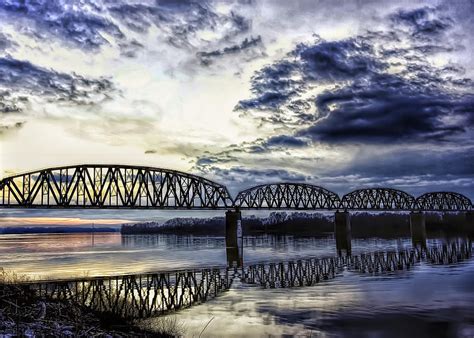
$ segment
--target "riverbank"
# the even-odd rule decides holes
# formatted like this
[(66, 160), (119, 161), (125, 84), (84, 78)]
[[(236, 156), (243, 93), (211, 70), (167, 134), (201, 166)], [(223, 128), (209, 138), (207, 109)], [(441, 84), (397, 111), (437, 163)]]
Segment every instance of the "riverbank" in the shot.
[(175, 322), (167, 320), (160, 325), (146, 326), (137, 322), (130, 322), (107, 313), (97, 313), (70, 302), (62, 302), (54, 300), (40, 299), (36, 297), (19, 283), (19, 277), (12, 273), (8, 273), (0, 269), (0, 337), (7, 337), (21, 336), (58, 337), (147, 337), (173, 337), (179, 334), (179, 328)]

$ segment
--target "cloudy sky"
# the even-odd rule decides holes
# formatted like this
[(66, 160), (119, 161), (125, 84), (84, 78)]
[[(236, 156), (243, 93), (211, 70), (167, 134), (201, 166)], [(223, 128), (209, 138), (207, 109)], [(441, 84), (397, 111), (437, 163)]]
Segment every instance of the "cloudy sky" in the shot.
[(176, 169), (201, 175), (227, 185), (233, 193), (240, 189), (265, 182), (296, 181), (318, 184), (342, 194), (363, 186), (391, 186), (417, 195), (427, 191), (454, 190), (474, 198), (474, 60), (473, 56), (474, 3), (467, 1), (418, 2), (414, 1), (243, 1), (239, 2), (87, 0), (73, 1), (40, 0), (34, 1), (0, 0), (0, 168), (2, 177), (18, 172), (68, 164), (107, 163), (145, 165)]

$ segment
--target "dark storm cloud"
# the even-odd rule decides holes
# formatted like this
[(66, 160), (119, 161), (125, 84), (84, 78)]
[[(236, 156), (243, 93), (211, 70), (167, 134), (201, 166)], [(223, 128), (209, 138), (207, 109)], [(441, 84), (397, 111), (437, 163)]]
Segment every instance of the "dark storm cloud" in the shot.
[(289, 149), (302, 148), (310, 146), (310, 140), (307, 138), (291, 136), (292, 135), (277, 135), (266, 139), (260, 138), (250, 142), (242, 142), (241, 144), (229, 146), (226, 150), (212, 154), (206, 152), (202, 155), (197, 157), (194, 168), (197, 170), (203, 170), (217, 164), (233, 162), (238, 162), (238, 156), (244, 154), (261, 154), (270, 153), (276, 151), (285, 151)]
[[(138, 32), (146, 32), (152, 25), (161, 26), (169, 25), (174, 34), (184, 37), (195, 32), (200, 29), (205, 28), (217, 28), (219, 24), (225, 22), (232, 26), (232, 29), (237, 32), (243, 32), (248, 30), (250, 26), (249, 21), (243, 17), (233, 12), (230, 15), (222, 17), (214, 11), (211, 5), (206, 1), (158, 1), (151, 5), (125, 3), (121, 2), (109, 8), (112, 15), (120, 20), (129, 28)], [(179, 18), (188, 20), (183, 21), (177, 20)]]
[(326, 116), (310, 127), (299, 131), (299, 135), (310, 136), (314, 139), (331, 143), (338, 142), (401, 142), (435, 140), (445, 140), (462, 133), (473, 126), (474, 95), (454, 95), (439, 89), (421, 85), (394, 75), (381, 74), (374, 77), (369, 81), (361, 81), (334, 91), (327, 91), (319, 95), (316, 99), (316, 107)]
[(4, 34), (0, 32), (0, 52), (6, 51), (8, 49), (15, 45), (15, 43), (8, 37)]
[(225, 32), (222, 38), (224, 40), (248, 31), (250, 27), (250, 22), (242, 16), (232, 11), (228, 14), (217, 13), (211, 4), (205, 1), (157, 1), (154, 5), (134, 4), (119, 2), (110, 7), (109, 10), (112, 16), (131, 30), (141, 33), (146, 32), (153, 26), (158, 27), (167, 38), (169, 43), (177, 47), (194, 47), (194, 38), (199, 40), (198, 33), (201, 30), (208, 30)]
[(10, 93), (11, 92), (5, 90), (3, 91), (0, 90), (0, 113), (4, 114), (17, 113), (21, 112), (22, 110), (21, 106), (27, 102), (29, 100), (25, 97), (19, 96), (21, 97), (16, 97)]
[(36, 66), (29, 62), (17, 60), (10, 57), (0, 58), (0, 111), (3, 116), (21, 113), (25, 112), (25, 107), (29, 105), (30, 98), (34, 97), (51, 101), (62, 102), (76, 104), (94, 104), (99, 102), (108, 96), (114, 89), (112, 83), (107, 79), (102, 78), (94, 79), (89, 79), (76, 74), (70, 74), (62, 73)]
[[(292, 99), (300, 94), (307, 88), (307, 84), (314, 82), (324, 83), (351, 79), (362, 76), (367, 76), (386, 67), (386, 63), (376, 59), (372, 56), (374, 52), (372, 47), (362, 39), (348, 39), (340, 41), (323, 41), (314, 45), (300, 44), (289, 54), (289, 58), (267, 66), (257, 72), (252, 78), (252, 85), (251, 90), (255, 97), (251, 99), (239, 101), (235, 110), (245, 110), (254, 109), (259, 110), (278, 109)], [(293, 101), (291, 109), (296, 109)]]
[(8, 131), (19, 129), (25, 123), (24, 118), (21, 113), (22, 113), (23, 109), (28, 103), (27, 97), (21, 96), (17, 94), (13, 94), (6, 90), (2, 90), (0, 86), (0, 134), (3, 134)]
[(474, 146), (470, 145), (456, 148), (424, 149), (421, 151), (418, 149), (399, 149), (371, 156), (367, 154), (362, 154), (358, 156), (346, 166), (338, 169), (332, 169), (331, 173), (335, 175), (344, 175), (357, 174), (362, 176), (371, 177), (383, 176), (392, 178), (396, 177), (414, 175), (428, 175), (436, 180), (441, 177), (474, 176)]
[(287, 148), (296, 148), (308, 146), (308, 141), (303, 139), (287, 135), (277, 135), (279, 136), (275, 136), (271, 137), (264, 142), (263, 145), (269, 147), (277, 146), (281, 146)]
[(21, 112), (21, 110), (15, 103), (9, 102), (2, 97), (0, 95), (0, 113), (5, 114), (10, 113), (14, 113)]
[[(229, 44), (233, 42), (233, 38), (249, 31), (251, 23), (248, 19), (232, 10), (226, 13), (219, 13), (212, 2), (202, 1), (157, 1), (146, 4), (121, 1), (104, 1), (100, 2), (88, 0), (70, 3), (66, 1), (55, 0), (21, 1), (8, 0), (0, 2), (0, 20), (16, 25), (21, 33), (27, 34), (41, 43), (53, 38), (87, 51), (95, 51), (103, 45), (116, 43), (125, 57), (134, 57), (136, 49), (140, 47), (142, 41), (136, 41), (136, 34), (130, 34), (130, 30), (136, 33), (147, 34), (151, 27), (156, 27), (159, 31), (159, 36), (175, 47), (196, 49), (205, 46), (211, 46), (215, 43), (225, 42)], [(199, 34), (206, 31), (218, 32), (214, 38), (203, 37)], [(256, 43), (256, 41), (250, 40), (246, 43)], [(245, 49), (245, 40), (242, 45)]]
[(206, 151), (201, 155), (197, 157), (195, 164), (193, 169), (201, 171), (209, 170), (209, 168), (216, 164), (229, 163), (237, 160), (237, 155), (241, 153), (252, 153), (251, 147), (256, 147), (245, 142), (237, 146), (234, 144), (229, 146), (225, 151), (217, 152), (212, 154), (208, 151)]
[(458, 191), (474, 199), (474, 144), (462, 144), (456, 146), (432, 147), (428, 145), (405, 148), (370, 146), (355, 151), (355, 156), (350, 160), (335, 167), (319, 168), (317, 183), (339, 193), (344, 193), (358, 188), (378, 186), (391, 187), (401, 189), (415, 195), (419, 195), (430, 190)]
[(265, 54), (263, 50), (263, 45), (262, 41), (261, 36), (255, 37), (246, 38), (240, 43), (221, 49), (215, 50), (208, 52), (200, 52), (196, 55), (200, 58), (202, 65), (208, 65), (212, 63), (214, 59), (218, 59), (227, 55), (239, 54), (244, 53), (248, 58), (253, 59), (263, 56)]
[(373, 73), (373, 72), (382, 70), (386, 67), (385, 63), (378, 59), (374, 58), (374, 51), (372, 47), (362, 39), (351, 38), (347, 40), (323, 42), (313, 45), (300, 44), (291, 54), (300, 59), (299, 65), (301, 74), (306, 81), (324, 81), (345, 80)]
[(302, 80), (296, 80), (291, 77), (298, 71), (298, 65), (288, 60), (283, 60), (272, 65), (268, 65), (259, 71), (252, 77), (251, 84), (251, 90), (255, 97), (252, 99), (239, 101), (235, 109), (238, 110), (245, 110), (254, 109), (258, 110), (277, 109), (290, 98), (296, 95), (301, 91), (303, 84)]
[(441, 15), (439, 15), (439, 11), (433, 8), (426, 7), (410, 10), (400, 10), (396, 13), (390, 16), (395, 25), (399, 25), (407, 27), (412, 35), (417, 38), (429, 39), (438, 37), (444, 33), (447, 29), (451, 28), (454, 22), (451, 18)]
[(311, 177), (293, 171), (289, 171), (281, 169), (268, 169), (262, 170), (245, 168), (241, 167), (234, 167), (230, 169), (221, 169), (215, 168), (214, 173), (224, 177), (229, 177), (231, 181), (238, 181), (245, 182), (244, 179), (250, 182), (249, 178), (256, 178), (256, 181), (264, 181), (268, 182), (269, 178), (278, 181), (298, 181), (300, 182), (305, 181)]
[(212, 177), (212, 179), (218, 182), (225, 182), (226, 186), (234, 193), (246, 187), (271, 182), (307, 182), (315, 179), (313, 177), (294, 171), (282, 169), (273, 169), (271, 168), (262, 170), (258, 169), (245, 168), (240, 166), (235, 166), (228, 169), (220, 168), (216, 166), (210, 166), (205, 168), (205, 170), (200, 170), (198, 174), (206, 175), (206, 177)]
[(113, 90), (113, 85), (109, 80), (104, 78), (94, 79), (89, 79), (76, 74), (71, 74), (62, 73), (36, 66), (29, 62), (17, 60), (10, 57), (0, 58), (0, 88), (6, 88), (10, 90), (44, 97), (60, 101), (71, 101), (77, 103), (90, 103), (94, 101), (95, 95), (101, 94), (105, 94)]
[(117, 38), (122, 38), (123, 34), (118, 27), (102, 15), (100, 7), (96, 5), (91, 1), (86, 1), (78, 3), (70, 3), (54, 0), (24, 1), (7, 0), (0, 2), (0, 12), (6, 20), (26, 19), (35, 26), (34, 33), (27, 28), (22, 29), (23, 32), (31, 34), (42, 40), (47, 40), (48, 36), (43, 36), (42, 33), (46, 33), (59, 38), (66, 42), (70, 42), (83, 49), (94, 49), (108, 42), (101, 33), (107, 33)]
[(292, 101), (287, 105), (288, 109), (293, 112), (299, 115), (300, 119), (303, 120), (312, 120), (315, 118), (314, 114), (310, 114), (309, 112), (311, 108), (311, 104), (305, 100), (297, 99)]
[[(456, 65), (440, 68), (432, 67), (426, 60), (427, 55), (451, 51), (461, 47), (426, 40), (428, 36), (437, 37), (449, 31), (453, 20), (441, 14), (439, 10), (427, 8), (408, 11), (399, 11), (389, 17), (391, 21), (410, 28), (410, 33), (397, 30), (382, 32), (369, 31), (364, 35), (338, 41), (318, 41), (314, 44), (300, 44), (285, 58), (267, 66), (256, 72), (251, 81), (253, 98), (239, 101), (235, 109), (250, 114), (254, 111), (262, 111), (269, 116), (258, 115), (262, 122), (267, 123), (292, 125), (298, 131), (296, 135), (310, 137), (315, 140), (331, 143), (365, 143), (447, 141), (467, 134), (473, 128), (474, 98), (472, 80), (463, 78), (463, 70)], [(334, 84), (333, 88), (309, 98), (301, 98), (313, 85)], [(407, 40), (412, 43), (399, 49), (393, 42)], [(387, 71), (391, 66), (403, 68), (396, 74)]]
[(120, 20), (125, 26), (134, 31), (140, 33), (145, 32), (151, 27), (154, 22), (158, 22), (160, 20), (164, 20), (165, 18), (162, 14), (159, 8), (142, 4), (130, 4), (118, 2), (118, 5), (112, 6), (109, 10), (113, 17)]
[(121, 51), (121, 55), (129, 58), (133, 58), (137, 56), (137, 54), (145, 47), (141, 43), (134, 39), (129, 42), (122, 43), (118, 43)]
[(212, 165), (216, 163), (226, 163), (236, 159), (234, 158), (236, 157), (229, 156), (229, 155), (225, 153), (220, 153), (222, 154), (212, 155), (205, 155), (198, 157), (197, 161), (196, 162), (195, 167), (199, 170), (203, 168), (207, 168)]

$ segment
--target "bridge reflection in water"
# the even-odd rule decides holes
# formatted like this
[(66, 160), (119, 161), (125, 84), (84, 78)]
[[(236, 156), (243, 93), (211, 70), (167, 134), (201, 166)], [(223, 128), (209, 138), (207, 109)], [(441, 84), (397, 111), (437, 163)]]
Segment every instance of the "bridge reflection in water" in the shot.
[(472, 257), (472, 241), (459, 240), (448, 244), (426, 248), (421, 246), (397, 251), (383, 251), (353, 255), (339, 255), (335, 257), (319, 258), (310, 258), (290, 261), (259, 263), (241, 267), (237, 266), (138, 274), (132, 275), (100, 277), (26, 283), (22, 285), (26, 292), (32, 292), (40, 297), (73, 302), (98, 312), (107, 312), (125, 318), (146, 318), (161, 315), (193, 306), (211, 300), (230, 288), (235, 278), (240, 279), (242, 283), (267, 288), (281, 288), (311, 286), (342, 274), (344, 270), (364, 274), (374, 274), (395, 273), (412, 269), (415, 265), (422, 262), (433, 265), (458, 263)]
[(336, 257), (320, 258), (312, 258), (282, 262), (253, 264), (242, 269), (242, 283), (255, 284), (265, 288), (279, 288), (312, 286), (324, 280), (334, 278), (344, 270), (361, 273), (379, 274), (410, 270), (416, 264), (422, 262), (435, 265), (446, 264), (454, 264), (471, 258), (472, 254), (471, 242), (463, 241), (432, 248), (418, 247), (397, 251), (380, 251), (353, 256), (349, 255), (340, 255)]
[(187, 270), (117, 276), (38, 282), (25, 285), (39, 297), (64, 301), (71, 301), (94, 311), (111, 313), (124, 318), (146, 318), (165, 314), (171, 311), (176, 311), (211, 299), (229, 288), (231, 283), (227, 269), (217, 268), (209, 269)]

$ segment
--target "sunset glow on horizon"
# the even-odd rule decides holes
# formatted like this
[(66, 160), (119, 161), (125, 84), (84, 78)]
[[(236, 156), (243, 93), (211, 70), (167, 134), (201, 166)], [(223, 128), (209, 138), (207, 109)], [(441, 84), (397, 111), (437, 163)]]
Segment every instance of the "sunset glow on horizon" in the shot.
[(74, 217), (4, 217), (0, 219), (0, 227), (35, 226), (41, 225), (48, 226), (91, 226), (112, 225), (116, 226), (127, 223), (130, 223), (131, 221), (123, 219), (101, 219), (99, 218), (89, 219)]

